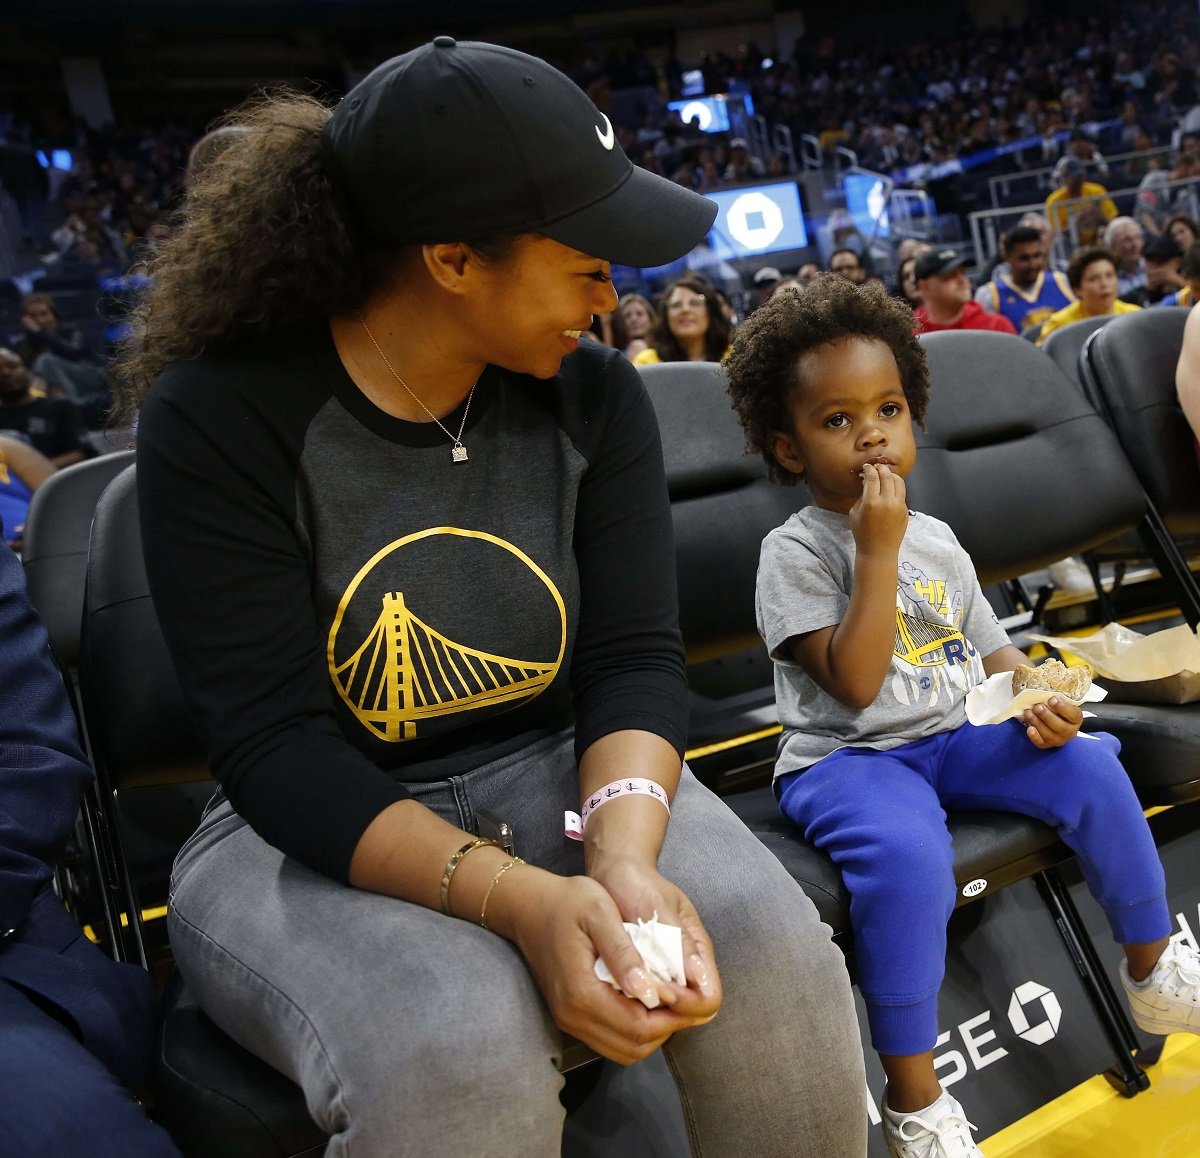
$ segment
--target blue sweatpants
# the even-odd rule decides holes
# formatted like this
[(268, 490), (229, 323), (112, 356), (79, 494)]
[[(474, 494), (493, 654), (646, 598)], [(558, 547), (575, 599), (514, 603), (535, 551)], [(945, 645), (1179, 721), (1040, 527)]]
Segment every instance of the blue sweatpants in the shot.
[(1017, 720), (998, 725), (976, 727), (971, 724), (887, 751), (842, 747), (805, 770), (782, 776), (776, 786), (782, 812), (839, 865), (850, 897), (860, 991), (866, 1004), (874, 1049), (886, 1055), (911, 1055), (933, 1049), (937, 1036), (937, 996), (944, 973), (947, 922), (957, 900), (952, 848), (944, 809), (993, 809), (1029, 815), (1052, 825), (1076, 855), (1091, 892), (1105, 912), (1118, 943), (1148, 943), (1170, 934), (1171, 924), (1162, 865), (1135, 792), (1118, 759), (1119, 741), (1107, 733), (1081, 734), (1059, 749), (1036, 749)]

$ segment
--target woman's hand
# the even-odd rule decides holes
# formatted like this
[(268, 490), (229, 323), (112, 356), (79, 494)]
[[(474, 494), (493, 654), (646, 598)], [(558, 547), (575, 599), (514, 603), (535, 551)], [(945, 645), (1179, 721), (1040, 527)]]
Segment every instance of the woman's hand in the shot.
[(1035, 746), (1042, 749), (1050, 749), (1063, 746), (1079, 732), (1083, 717), (1082, 709), (1075, 703), (1062, 697), (1054, 696), (1044, 703), (1035, 705), (1024, 712), (1022, 717), (1028, 737)]
[[(509, 873), (496, 892), (496, 901), (506, 892), (504, 906), (508, 913), (506, 933), (520, 950), (559, 1027), (611, 1060), (627, 1065), (647, 1057), (677, 1031), (710, 1020), (719, 1006), (720, 993), (714, 965), (702, 971), (710, 996), (692, 988), (654, 982), (645, 969), (622, 924), (624, 917), (615, 899), (600, 882), (586, 877), (561, 877), (548, 873), (523, 870)], [(667, 910), (667, 893), (659, 900), (659, 919), (686, 921), (685, 940), (702, 963), (711, 961), (711, 946), (690, 904), (675, 890), (684, 905)], [(621, 992), (595, 976), (594, 963), (601, 955), (622, 986)], [(663, 1002), (649, 1009), (642, 999)], [(651, 889), (642, 893), (648, 898), (657, 891)], [(640, 915), (650, 917), (653, 908)]]
[[(710, 1020), (720, 1006), (721, 993), (712, 944), (692, 903), (679, 888), (642, 860), (631, 856), (606, 856), (589, 865), (589, 876), (603, 885), (616, 904), (623, 921), (650, 920), (656, 913), (660, 923), (681, 928), (682, 934), (686, 987), (670, 983), (657, 983), (660, 1000), (705, 1021)], [(630, 957), (622, 957), (637, 966), (638, 956), (635, 949)], [(604, 953), (615, 978), (622, 976)]]

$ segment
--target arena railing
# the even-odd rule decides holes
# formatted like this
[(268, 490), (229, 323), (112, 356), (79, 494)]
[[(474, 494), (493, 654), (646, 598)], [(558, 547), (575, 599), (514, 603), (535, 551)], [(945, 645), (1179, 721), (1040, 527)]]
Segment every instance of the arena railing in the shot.
[[(998, 251), (1002, 234), (1028, 212), (1046, 216), (1045, 199), (1036, 202), (971, 212), (968, 216), (969, 228), (977, 264), (983, 263)], [(1067, 212), (1067, 229), (1056, 232), (1052, 255), (1056, 261), (1065, 263), (1079, 243), (1078, 219), (1080, 207), (1111, 199), (1123, 215), (1137, 216), (1136, 210), (1139, 187), (1111, 189), (1100, 195), (1064, 200), (1057, 205)], [(1177, 212), (1184, 212), (1194, 217), (1200, 212), (1200, 178), (1186, 178), (1167, 182), (1155, 191), (1164, 207), (1156, 211), (1155, 217), (1164, 217)]]
[[(1044, 189), (1047, 195), (1054, 187), (1054, 165), (1034, 169), (991, 176), (988, 181), (990, 198), (993, 208), (1003, 208), (1014, 194), (1015, 189), (1019, 193), (1037, 194)], [(1175, 151), (1168, 145), (1145, 150), (1108, 155), (1104, 156), (1104, 162), (1111, 171), (1115, 169), (1128, 169), (1131, 164), (1166, 157)], [(1098, 165), (1084, 161), (1090, 174), (1103, 181), (1104, 173)]]

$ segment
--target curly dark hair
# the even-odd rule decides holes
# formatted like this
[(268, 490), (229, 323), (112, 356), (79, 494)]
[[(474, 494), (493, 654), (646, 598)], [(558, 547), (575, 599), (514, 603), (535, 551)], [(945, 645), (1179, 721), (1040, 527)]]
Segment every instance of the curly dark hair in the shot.
[[(220, 138), (220, 148), (208, 149), (189, 173), (186, 198), (148, 269), (149, 286), (129, 311), (127, 335), (117, 348), (112, 366), (117, 382), (120, 413), (131, 418), (159, 373), (169, 365), (197, 357), (208, 348), (251, 334), (297, 324), (325, 324), (332, 316), (356, 314), (372, 294), (394, 277), (417, 246), (382, 246), (361, 235), (321, 158), (321, 134), (332, 110), (315, 98), (287, 89), (257, 95), (232, 112), (210, 136)], [(490, 238), (464, 239), (485, 259), (502, 260), (512, 250), (514, 236), (500, 234)]]
[(803, 387), (796, 372), (800, 357), (821, 346), (854, 338), (883, 342), (891, 350), (896, 362), (904, 394), (914, 420), (923, 425), (930, 387), (925, 352), (914, 335), (914, 316), (906, 303), (888, 295), (880, 283), (857, 286), (838, 274), (824, 274), (801, 292), (776, 293), (744, 322), (735, 336), (732, 350), (725, 361), (729, 393), (746, 436), (747, 449), (762, 454), (771, 480), (791, 485), (797, 478), (776, 460), (771, 449), (771, 433), (791, 429), (791, 404), (797, 389)]
[(363, 273), (351, 232), (339, 210), (330, 179), (319, 160), (320, 136), (331, 110), (315, 99), (298, 93), (278, 92), (253, 98), (227, 118), (243, 131), (229, 136), (218, 156), (195, 173), (182, 208), (149, 267), (150, 284), (129, 312), (129, 328), (113, 359), (120, 402), (126, 411), (136, 410), (157, 374), (171, 363), (195, 358), (211, 345), (257, 330), (327, 318), (333, 312), (356, 307), (364, 298)]

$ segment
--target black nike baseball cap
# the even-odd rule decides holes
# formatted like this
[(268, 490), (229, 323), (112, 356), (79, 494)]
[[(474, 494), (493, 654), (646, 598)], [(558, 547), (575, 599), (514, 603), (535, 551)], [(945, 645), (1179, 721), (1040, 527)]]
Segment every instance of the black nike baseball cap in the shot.
[(501, 233), (537, 232), (591, 256), (634, 267), (660, 266), (681, 257), (704, 239), (718, 212), (714, 202), (633, 164), (617, 143), (614, 126), (575, 83), (541, 59), (504, 47), (443, 37), (379, 65), (338, 103), (322, 135), (324, 159), (367, 238), (387, 244), (432, 243), (465, 240)]

